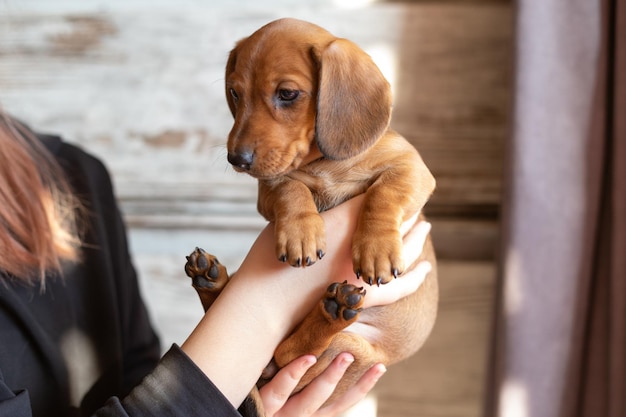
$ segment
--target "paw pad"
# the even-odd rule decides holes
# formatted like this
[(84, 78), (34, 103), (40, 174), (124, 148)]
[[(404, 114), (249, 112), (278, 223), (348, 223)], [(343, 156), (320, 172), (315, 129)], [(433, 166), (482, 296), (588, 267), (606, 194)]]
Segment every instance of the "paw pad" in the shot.
[(361, 307), (363, 303), (366, 292), (362, 287), (357, 287), (344, 281), (343, 283), (333, 283), (328, 287), (326, 295), (323, 300), (323, 307), (328, 317), (332, 320), (341, 320), (349, 322), (355, 321), (358, 317), (358, 315), (362, 309)]
[(222, 287), (224, 283), (220, 282), (222, 266), (216, 258), (200, 248), (196, 248), (190, 255), (186, 257), (187, 261), (185, 265), (185, 272), (193, 281), (193, 285), (200, 288), (218, 289)]

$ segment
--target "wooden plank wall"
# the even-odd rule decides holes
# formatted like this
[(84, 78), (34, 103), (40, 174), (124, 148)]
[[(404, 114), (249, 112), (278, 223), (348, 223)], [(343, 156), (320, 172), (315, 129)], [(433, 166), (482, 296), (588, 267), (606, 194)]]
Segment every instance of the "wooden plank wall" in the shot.
[(324, 0), (275, 0), (264, 2), (241, 0), (234, 9), (228, 0), (201, 2), (190, 0), (61, 1), (27, 0), (0, 4), (0, 104), (38, 129), (56, 132), (103, 158), (112, 173), (130, 233), (133, 252), (148, 306), (166, 347), (173, 342), (180, 343), (196, 323), (202, 309), (181, 273), (184, 256), (198, 244), (221, 254), (222, 261), (236, 267), (265, 222), (255, 212), (256, 185), (249, 177), (234, 174), (225, 161), (224, 141), (232, 120), (223, 97), (223, 65), (234, 42), (272, 19), (291, 15), (318, 23), (338, 35), (352, 39), (372, 54), (392, 83), (395, 95), (392, 126), (414, 143), (437, 178), (438, 188), (426, 210), (434, 224), (433, 235), (440, 260), (441, 294), (440, 316), (432, 336), (422, 351), (403, 366), (392, 368), (374, 393), (378, 416), (480, 416), (494, 282), (494, 257), (498, 236), (498, 217), (502, 187), (502, 157), (507, 131), (511, 81), (512, 7), (511, 0), (390, 1), (347, 6), (347, 2)]
[(511, 47), (512, 43), (510, 5), (504, 2), (492, 3), (466, 1), (444, 5), (440, 2), (421, 3), (407, 9), (404, 19), (396, 97), (392, 125), (406, 136), (417, 147), (437, 178), (437, 189), (425, 211), (438, 223), (434, 233), (440, 257), (455, 259), (492, 259), (498, 235), (497, 224), (502, 188), (502, 160), (504, 141), (507, 134), (511, 79)]

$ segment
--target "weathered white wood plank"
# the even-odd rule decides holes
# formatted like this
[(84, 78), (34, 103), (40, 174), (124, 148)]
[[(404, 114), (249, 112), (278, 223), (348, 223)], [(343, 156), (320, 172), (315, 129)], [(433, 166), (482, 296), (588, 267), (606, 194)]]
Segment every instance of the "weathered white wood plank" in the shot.
[(318, 23), (340, 36), (350, 38), (369, 51), (391, 81), (396, 96), (392, 126), (412, 140), (438, 178), (438, 188), (432, 200), (432, 211), (451, 204), (459, 208), (499, 204), (502, 142), (506, 132), (506, 116), (508, 109), (508, 69), (510, 46), (510, 6), (503, 2), (474, 5), (468, 2), (408, 2), (375, 4), (350, 10), (337, 5), (345, 2), (322, 1), (302, 2), (285, 0), (265, 3), (247, 1), (233, 9), (226, 1), (206, 2), (185, 1), (175, 7), (163, 1), (95, 2), (66, 1), (46, 2), (34, 0), (0, 6), (0, 103), (38, 128), (61, 133), (104, 158), (114, 175), (121, 198), (131, 198), (143, 184), (184, 185), (199, 191), (216, 183), (227, 183), (236, 189), (250, 179), (234, 174), (225, 161), (224, 142), (232, 120), (223, 97), (223, 69), (228, 52), (235, 42), (269, 21), (282, 16), (294, 16)]

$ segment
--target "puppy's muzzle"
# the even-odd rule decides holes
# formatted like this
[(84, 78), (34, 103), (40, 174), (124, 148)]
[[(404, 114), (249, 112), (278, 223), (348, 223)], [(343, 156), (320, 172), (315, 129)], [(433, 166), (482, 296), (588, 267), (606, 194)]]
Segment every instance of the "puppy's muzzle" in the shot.
[(247, 150), (236, 153), (230, 153), (229, 151), (227, 158), (229, 163), (233, 165), (234, 167), (244, 171), (249, 171), (254, 161), (254, 153)]

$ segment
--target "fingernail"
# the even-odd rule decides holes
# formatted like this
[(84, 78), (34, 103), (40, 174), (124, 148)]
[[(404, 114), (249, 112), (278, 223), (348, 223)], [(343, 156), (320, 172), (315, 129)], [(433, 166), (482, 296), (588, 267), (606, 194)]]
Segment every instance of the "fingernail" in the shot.
[(307, 369), (314, 365), (316, 363), (317, 359), (314, 355), (310, 355), (306, 356), (302, 364), (303, 368), (305, 368)]
[(387, 370), (385, 366), (382, 364), (381, 364), (377, 366), (377, 372), (374, 376), (374, 380), (377, 381), (385, 374)]
[(354, 361), (355, 360), (353, 356), (350, 354), (342, 356), (340, 364), (342, 368), (346, 368), (350, 366)]

